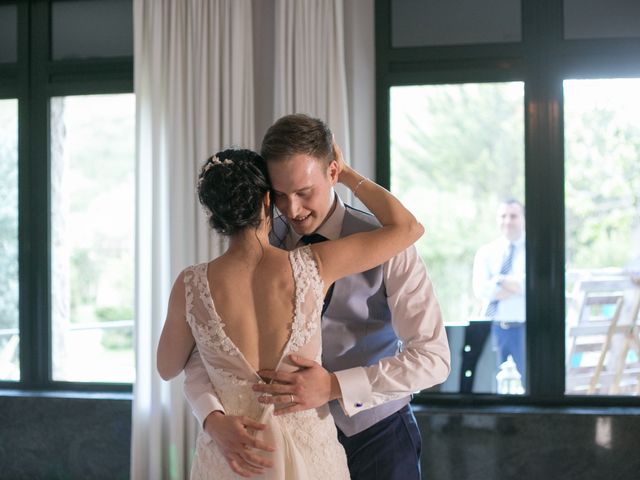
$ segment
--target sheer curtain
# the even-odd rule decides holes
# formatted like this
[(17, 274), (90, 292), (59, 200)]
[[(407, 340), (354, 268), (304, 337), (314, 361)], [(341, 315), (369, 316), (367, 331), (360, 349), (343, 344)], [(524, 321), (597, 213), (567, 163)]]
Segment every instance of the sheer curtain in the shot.
[(330, 126), (348, 160), (350, 157), (350, 141), (348, 117), (347, 87), (345, 67), (344, 18), (343, 0), (275, 0), (275, 55), (274, 110), (275, 118), (291, 113), (306, 113), (322, 119)]
[(211, 233), (198, 205), (195, 191), (196, 177), (199, 167), (209, 155), (229, 145), (255, 147), (254, 122), (253, 65), (251, 0), (134, 0), (135, 91), (137, 100), (137, 211), (136, 328), (137, 380), (134, 388), (131, 479), (187, 478), (197, 427), (183, 396), (181, 378), (168, 383), (161, 380), (155, 369), (155, 351), (164, 320), (168, 297), (173, 280), (184, 266), (216, 257), (223, 250), (223, 242)]
[[(333, 130), (348, 159), (350, 147), (343, 10), (343, 0), (138, 0), (134, 0), (135, 88), (137, 103), (138, 186), (137, 211), (137, 380), (134, 390), (131, 477), (137, 479), (187, 478), (198, 427), (183, 397), (181, 380), (163, 382), (155, 371), (155, 351), (164, 320), (168, 297), (173, 280), (184, 266), (214, 258), (222, 252), (225, 244), (210, 232), (197, 201), (195, 186), (198, 169), (208, 156), (225, 147), (234, 146), (258, 148), (267, 124), (287, 113), (302, 112), (324, 119)], [(359, 29), (351, 29), (351, 50), (360, 50)], [(252, 8), (261, 15), (252, 26)], [(372, 12), (372, 0), (357, 0), (365, 3)], [(361, 75), (368, 76), (368, 70), (358, 67)], [(348, 17), (355, 20), (361, 17), (352, 12)], [(363, 85), (354, 75), (350, 82)], [(262, 112), (261, 118), (256, 119), (256, 110)], [(257, 31), (266, 32), (265, 39)]]

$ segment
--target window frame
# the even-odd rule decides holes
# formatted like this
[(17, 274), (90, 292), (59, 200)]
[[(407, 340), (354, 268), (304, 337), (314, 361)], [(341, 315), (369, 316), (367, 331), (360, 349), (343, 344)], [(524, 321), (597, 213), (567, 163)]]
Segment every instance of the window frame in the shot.
[(640, 77), (640, 38), (563, 40), (563, 2), (556, 0), (521, 0), (522, 41), (514, 43), (395, 48), (391, 46), (391, 0), (375, 0), (376, 77), (376, 179), (385, 187), (390, 188), (390, 88), (394, 86), (523, 81), (525, 90), (525, 203), (527, 210), (527, 255), (526, 266), (527, 324), (526, 328), (528, 383), (525, 395), (472, 394), (424, 392), (414, 398), (416, 404), (459, 406), (557, 406), (580, 407), (640, 405), (640, 397), (599, 395), (579, 396), (565, 394), (565, 264), (563, 79)]
[(3, 390), (105, 392), (132, 392), (132, 383), (69, 382), (52, 380), (51, 335), (51, 303), (50, 194), (50, 101), (52, 97), (70, 95), (133, 93), (133, 56), (104, 58), (93, 58), (55, 61), (51, 59), (51, 5), (54, 0), (15, 0), (18, 7), (18, 54), (16, 63), (0, 65), (0, 98), (18, 98), (18, 145), (19, 293), (20, 381), (0, 381), (0, 394)]

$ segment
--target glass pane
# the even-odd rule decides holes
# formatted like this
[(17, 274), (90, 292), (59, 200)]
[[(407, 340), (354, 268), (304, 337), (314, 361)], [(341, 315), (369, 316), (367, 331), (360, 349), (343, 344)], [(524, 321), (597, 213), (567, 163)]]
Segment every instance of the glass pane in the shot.
[(431, 275), (443, 312), (452, 354), (452, 374), (439, 389), (446, 392), (481, 392), (522, 393), (525, 382), (525, 300), (524, 287), (525, 265), (524, 209), (521, 203), (524, 195), (524, 89), (522, 82), (505, 83), (391, 87), (391, 188), (411, 209), (425, 226), (427, 233), (416, 245)]
[(64, 0), (52, 2), (52, 51), (53, 59), (129, 56), (133, 56), (133, 9), (131, 0)]
[(20, 380), (19, 361), (19, 306), (18, 223), (18, 103), (15, 99), (0, 100), (0, 380)]
[(637, 120), (640, 109), (640, 79), (601, 79), (597, 80), (568, 80), (564, 81), (565, 153), (566, 270), (567, 303), (566, 314), (566, 389), (567, 394), (638, 395), (640, 388), (638, 381), (640, 373), (640, 152), (640, 125)]
[(392, 47), (399, 47), (497, 43), (519, 42), (521, 38), (521, 5), (519, 0), (458, 0), (454, 2), (447, 0), (392, 0), (391, 7), (392, 18), (391, 25)]
[(569, 39), (622, 38), (640, 36), (640, 2), (633, 0), (564, 0), (564, 38)]
[(132, 382), (134, 378), (133, 332), (134, 316), (134, 248), (135, 174), (134, 141), (135, 102), (133, 94), (58, 97), (51, 99), (51, 154), (52, 322), (53, 380), (88, 382)]
[(11, 63), (17, 61), (17, 9), (16, 5), (0, 5), (0, 63)]

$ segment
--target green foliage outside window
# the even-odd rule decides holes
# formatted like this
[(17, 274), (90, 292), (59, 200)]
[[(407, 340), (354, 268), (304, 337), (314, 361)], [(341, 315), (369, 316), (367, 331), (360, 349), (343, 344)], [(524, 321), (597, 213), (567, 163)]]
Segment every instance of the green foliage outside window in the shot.
[(521, 83), (505, 84), (473, 84), (405, 87), (393, 87), (391, 96), (391, 189), (407, 203), (426, 227), (426, 233), (417, 246), (433, 280), (446, 322), (466, 321), (471, 316), (478, 315), (479, 305), (471, 292), (471, 270), (476, 249), (499, 234), (496, 217), (497, 204), (503, 197), (516, 197), (522, 201), (524, 196), (524, 133), (523, 88)]
[[(417, 247), (430, 272), (447, 322), (463, 321), (479, 313), (479, 306), (471, 291), (471, 273), (474, 255), (478, 247), (498, 236), (496, 209), (501, 198), (512, 196), (524, 202), (524, 84), (517, 83), (392, 87), (391, 92), (391, 188), (418, 216), (427, 230)], [(625, 266), (640, 258), (640, 125), (638, 121), (640, 81), (636, 79), (565, 82), (565, 206), (567, 249), (567, 269), (592, 269)]]
[(18, 197), (17, 190), (18, 186), (17, 141), (17, 102), (13, 100), (0, 100), (0, 329), (18, 328)]
[(566, 208), (567, 268), (592, 268), (625, 267), (635, 259), (640, 258), (640, 125), (637, 120), (640, 106), (640, 81), (633, 79), (570, 81), (565, 82), (565, 188)]

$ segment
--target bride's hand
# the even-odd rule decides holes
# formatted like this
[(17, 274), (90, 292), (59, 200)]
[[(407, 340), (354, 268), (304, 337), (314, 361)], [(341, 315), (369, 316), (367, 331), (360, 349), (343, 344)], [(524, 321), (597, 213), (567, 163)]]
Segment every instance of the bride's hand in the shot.
[(333, 142), (334, 158), (337, 164), (338, 182), (342, 178), (340, 178), (343, 173), (348, 167), (345, 162), (342, 151), (338, 145), (334, 137)]
[(252, 432), (266, 429), (266, 425), (257, 422), (247, 417), (241, 416), (226, 415), (219, 411), (214, 411), (206, 418), (204, 424), (204, 429), (219, 447), (231, 469), (240, 476), (247, 477), (263, 474), (265, 468), (272, 468), (272, 462), (258, 453), (259, 451), (270, 452), (274, 451), (273, 447), (255, 437)]

